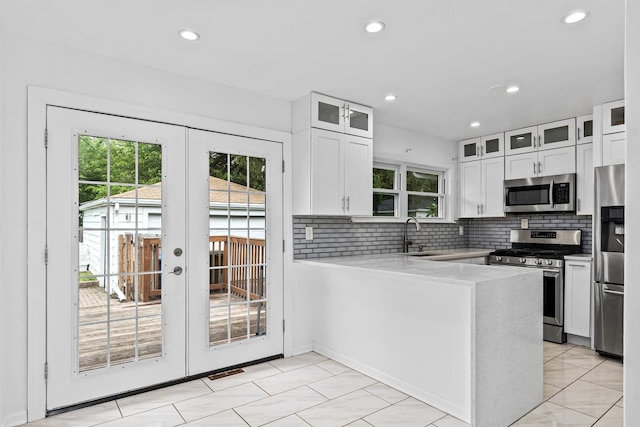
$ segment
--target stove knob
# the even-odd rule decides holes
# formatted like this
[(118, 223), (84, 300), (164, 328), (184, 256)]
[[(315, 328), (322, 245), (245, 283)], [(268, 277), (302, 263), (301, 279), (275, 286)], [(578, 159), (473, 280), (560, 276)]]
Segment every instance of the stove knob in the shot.
[(552, 265), (553, 261), (552, 263), (552, 260), (546, 260), (545, 263), (547, 265)]
[(519, 258), (519, 262), (521, 263), (525, 263), (526, 261), (526, 259), (524, 258)]
[(535, 264), (539, 265), (542, 264), (542, 260), (540, 259), (536, 259), (535, 262)]
[(502, 261), (502, 257), (501, 256), (497, 256), (495, 257), (496, 261)]

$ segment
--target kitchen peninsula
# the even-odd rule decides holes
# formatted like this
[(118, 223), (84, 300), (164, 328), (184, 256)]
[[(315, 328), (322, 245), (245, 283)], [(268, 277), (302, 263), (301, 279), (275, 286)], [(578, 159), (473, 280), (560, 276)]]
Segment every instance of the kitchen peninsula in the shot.
[(543, 357), (542, 352), (542, 304), (541, 271), (427, 260), (404, 254), (385, 254), (295, 261), (294, 278), (298, 292), (303, 293), (313, 305), (303, 308), (313, 334), (308, 339), (313, 350), (360, 371), (478, 427), (507, 426), (542, 402)]

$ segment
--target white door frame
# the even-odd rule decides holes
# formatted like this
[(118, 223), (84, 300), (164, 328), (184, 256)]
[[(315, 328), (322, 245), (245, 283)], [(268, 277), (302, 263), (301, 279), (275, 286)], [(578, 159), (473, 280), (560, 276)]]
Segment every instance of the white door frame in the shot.
[[(46, 416), (46, 384), (44, 375), (46, 358), (46, 270), (45, 266), (46, 218), (46, 176), (43, 172), (46, 167), (45, 134), (47, 105), (51, 105), (171, 124), (283, 143), (283, 156), (285, 163), (291, 165), (292, 159), (291, 133), (284, 132), (169, 111), (138, 105), (33, 86), (28, 86), (27, 147), (28, 161), (27, 180), (28, 213), (27, 222), (28, 263), (27, 288), (28, 355), (27, 366), (27, 418), (30, 422)], [(293, 297), (291, 287), (293, 234), (291, 202), (291, 167), (287, 167), (283, 177), (283, 233), (286, 250), (283, 257), (284, 285), (284, 319), (291, 319), (293, 314)], [(284, 332), (284, 356), (291, 356), (293, 349), (293, 328), (289, 327)]]

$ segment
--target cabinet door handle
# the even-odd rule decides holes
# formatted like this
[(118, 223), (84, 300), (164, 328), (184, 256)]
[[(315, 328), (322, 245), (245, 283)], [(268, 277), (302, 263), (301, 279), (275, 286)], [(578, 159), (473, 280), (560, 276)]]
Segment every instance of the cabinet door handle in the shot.
[(585, 268), (585, 265), (581, 264), (576, 264), (568, 263), (567, 266), (583, 268)]
[(346, 211), (349, 211), (350, 209), (350, 197), (346, 197)]
[(533, 162), (533, 173), (535, 176), (536, 172), (536, 162)]
[(480, 214), (480, 206), (478, 203), (477, 208), (477, 214)]
[(480, 148), (480, 155), (483, 156), (484, 154), (484, 148), (482, 145)]
[(608, 289), (604, 289), (603, 292), (608, 294), (623, 295), (624, 295), (624, 292), (614, 291)]
[(541, 166), (541, 162), (538, 162), (538, 174), (541, 174), (542, 172)]
[(536, 137), (534, 134), (533, 139), (533, 148), (536, 148)]
[(484, 211), (484, 205), (482, 204), (480, 206), (481, 212), (483, 215)]
[(577, 128), (577, 139), (579, 140), (581, 139), (580, 132), (580, 128)]
[(581, 201), (578, 197), (577, 202), (577, 210), (580, 211), (580, 201)]
[(480, 151), (478, 146), (476, 146), (476, 157), (479, 157), (480, 155)]
[(341, 208), (344, 212), (345, 206), (345, 198), (344, 196), (341, 200)]

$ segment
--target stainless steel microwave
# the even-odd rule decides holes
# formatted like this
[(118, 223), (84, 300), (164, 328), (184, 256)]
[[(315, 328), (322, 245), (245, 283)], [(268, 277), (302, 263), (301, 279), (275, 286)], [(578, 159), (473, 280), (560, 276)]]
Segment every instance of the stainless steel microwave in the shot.
[(504, 211), (507, 213), (531, 213), (554, 212), (570, 212), (575, 211), (575, 174), (553, 175), (552, 176), (507, 180), (504, 181)]

